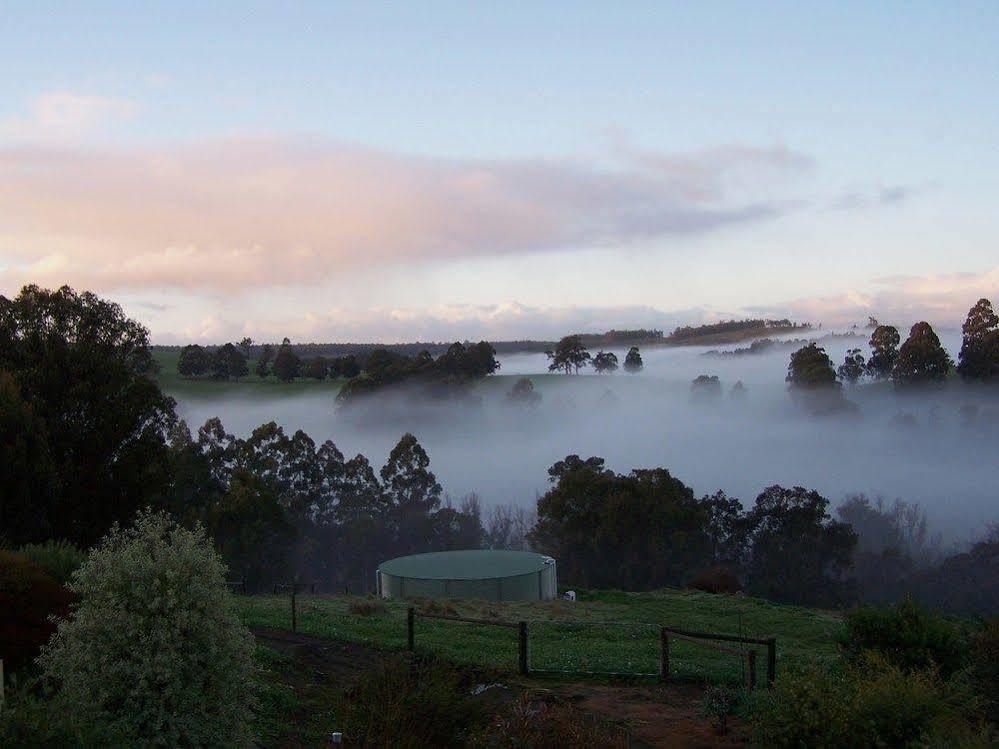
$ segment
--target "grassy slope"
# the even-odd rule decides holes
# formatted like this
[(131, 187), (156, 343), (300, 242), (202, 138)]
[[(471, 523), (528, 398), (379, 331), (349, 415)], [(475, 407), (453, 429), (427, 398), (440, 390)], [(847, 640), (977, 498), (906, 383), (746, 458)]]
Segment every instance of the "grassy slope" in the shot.
[[(718, 596), (692, 591), (663, 590), (651, 593), (598, 592), (581, 594), (578, 602), (516, 603), (450, 602), (459, 614), (474, 617), (530, 621), (532, 669), (657, 673), (659, 654), (659, 625), (667, 625), (695, 630), (759, 636), (775, 635), (778, 639), (778, 674), (783, 666), (813, 658), (825, 659), (835, 657), (835, 637), (842, 623), (837, 614), (799, 607), (785, 606), (747, 597)], [(298, 600), (298, 625), (301, 632), (390, 649), (401, 649), (406, 645), (405, 602), (388, 602), (386, 613), (362, 615), (348, 613), (349, 597), (301, 595)], [(416, 647), (460, 663), (515, 670), (517, 659), (517, 632), (512, 629), (417, 619)], [(743, 668), (737, 657), (676, 640), (671, 646), (671, 669), (680, 678), (724, 682), (739, 682)], [(264, 595), (239, 599), (248, 625), (281, 628), (291, 627), (288, 597)], [(765, 672), (765, 656), (761, 650), (757, 661), (761, 680)], [(586, 624), (558, 624), (554, 620), (580, 620)]]

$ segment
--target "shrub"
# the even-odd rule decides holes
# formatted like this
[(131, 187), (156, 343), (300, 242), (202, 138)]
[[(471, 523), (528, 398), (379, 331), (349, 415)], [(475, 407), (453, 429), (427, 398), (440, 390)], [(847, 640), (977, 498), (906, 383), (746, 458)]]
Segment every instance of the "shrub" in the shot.
[(985, 698), (986, 717), (993, 724), (999, 726), (999, 617), (994, 617), (984, 623), (983, 629), (972, 637), (970, 655), (972, 680), (977, 692)]
[(527, 746), (533, 749), (561, 749), (565, 747), (600, 747), (606, 749), (623, 749), (631, 745), (627, 731), (585, 714), (568, 704), (551, 704), (533, 699), (529, 694), (523, 694), (510, 708), (497, 714), (488, 726), (472, 737), (468, 745), (493, 749), (520, 749)]
[(730, 568), (723, 565), (716, 565), (697, 572), (686, 585), (687, 588), (718, 594), (733, 594), (742, 590), (742, 586), (737, 577)]
[(42, 568), (22, 555), (0, 550), (0, 637), (0, 657), (10, 669), (20, 668), (31, 661), (57, 628), (50, 620), (51, 616), (63, 617), (68, 614), (70, 604), (76, 597), (62, 586)]
[(444, 663), (430, 662), (414, 667), (395, 661), (379, 666), (346, 694), (342, 712), (345, 737), (351, 745), (406, 748), (460, 746), (473, 726), (485, 719), (479, 705), (469, 697), (469, 690), (456, 669)]
[(61, 686), (54, 704), (79, 727), (97, 737), (101, 745), (245, 746), (251, 743), (252, 668), (253, 638), (235, 614), (232, 597), (224, 585), (226, 569), (202, 529), (186, 530), (163, 515), (140, 511), (133, 528), (122, 530), (115, 526), (72, 577), (71, 588), (82, 597), (71, 618), (62, 622), (39, 659), (47, 679)]
[(888, 609), (862, 608), (851, 613), (846, 618), (846, 632), (841, 642), (849, 659), (856, 663), (868, 649), (883, 654), (888, 661), (906, 670), (913, 670), (937, 667), (946, 678), (964, 665), (968, 650), (967, 643), (962, 633), (957, 627), (941, 617), (923, 610), (914, 601), (908, 600)]
[(718, 733), (723, 735), (728, 732), (728, 719), (733, 714), (738, 703), (738, 696), (731, 690), (723, 687), (709, 686), (706, 691), (701, 703), (701, 712), (712, 721)]
[(74, 571), (79, 568), (86, 558), (86, 553), (82, 551), (72, 544), (63, 540), (50, 540), (43, 543), (24, 545), (16, 549), (16, 553), (29, 559), (44, 569), (61, 584), (65, 585)]
[(857, 747), (988, 746), (987, 738), (979, 733), (971, 717), (975, 704), (960, 681), (943, 681), (935, 670), (909, 671), (887, 661), (883, 656), (868, 652), (857, 665), (838, 671), (815, 667), (787, 675), (779, 680), (775, 692), (760, 699), (753, 717), (756, 743), (770, 747)]

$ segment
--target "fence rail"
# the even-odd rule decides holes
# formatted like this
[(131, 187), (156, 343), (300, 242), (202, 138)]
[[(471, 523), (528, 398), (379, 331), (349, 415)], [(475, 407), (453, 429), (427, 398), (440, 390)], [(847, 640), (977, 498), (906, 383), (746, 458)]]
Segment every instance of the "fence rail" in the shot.
[(757, 652), (750, 647), (742, 649), (719, 644), (721, 642), (767, 647), (767, 685), (773, 687), (776, 674), (776, 637), (759, 638), (693, 631), (660, 625), (660, 668), (658, 673), (535, 669), (530, 668), (529, 649), (530, 645), (529, 624), (549, 624), (583, 626), (657, 626), (646, 623), (626, 622), (590, 622), (583, 620), (562, 620), (510, 621), (485, 619), (421, 612), (410, 606), (407, 610), (407, 644), (409, 652), (415, 651), (415, 621), (417, 617), (478, 625), (518, 629), (518, 670), (522, 675), (539, 674), (572, 674), (639, 677), (657, 677), (663, 682), (670, 680), (670, 638), (691, 642), (699, 646), (747, 659), (748, 664), (747, 685), (751, 691), (757, 684)]

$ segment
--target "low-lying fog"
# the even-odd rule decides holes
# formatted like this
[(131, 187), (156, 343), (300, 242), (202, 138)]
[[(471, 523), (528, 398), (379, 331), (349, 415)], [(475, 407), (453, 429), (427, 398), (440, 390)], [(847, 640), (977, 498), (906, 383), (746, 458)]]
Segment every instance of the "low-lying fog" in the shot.
[[(700, 494), (723, 490), (749, 505), (763, 487), (776, 483), (816, 488), (836, 504), (848, 493), (859, 492), (916, 502), (926, 507), (933, 529), (959, 541), (979, 533), (985, 523), (999, 519), (996, 460), (999, 443), (999, 397), (954, 382), (941, 390), (901, 396), (884, 384), (845, 388), (846, 397), (860, 407), (856, 418), (813, 418), (793, 403), (784, 380), (790, 350), (725, 358), (702, 356), (709, 347), (644, 347), (645, 370), (639, 374), (547, 375), (547, 359), (541, 354), (504, 356), (500, 373), (477, 388), (482, 406), (414, 403), (406, 395), (380, 396), (377, 405), (339, 413), (330, 395), (285, 394), (275, 385), (275, 397), (181, 397), (178, 410), (194, 430), (210, 417), (220, 416), (228, 431), (244, 435), (263, 422), (275, 420), (289, 432), (303, 428), (317, 443), (329, 438), (348, 456), (363, 452), (377, 471), (402, 433), (412, 431), (428, 451), (438, 479), (452, 498), (476, 491), (486, 506), (495, 503), (531, 503), (545, 490), (548, 466), (570, 453), (603, 456), (612, 470), (664, 466)], [(510, 375), (530, 375), (543, 399), (535, 409), (510, 407), (505, 396), (517, 378)], [(690, 381), (700, 373), (719, 376), (723, 394), (715, 399), (692, 397)], [(860, 347), (866, 357), (868, 331), (855, 338), (821, 342), (838, 366), (848, 348)], [(941, 331), (941, 339), (953, 358), (960, 347), (959, 331)], [(730, 388), (739, 379), (747, 388), (744, 399), (732, 398)], [(728, 350), (748, 346), (748, 342), (722, 347)], [(622, 364), (625, 351), (615, 350)]]

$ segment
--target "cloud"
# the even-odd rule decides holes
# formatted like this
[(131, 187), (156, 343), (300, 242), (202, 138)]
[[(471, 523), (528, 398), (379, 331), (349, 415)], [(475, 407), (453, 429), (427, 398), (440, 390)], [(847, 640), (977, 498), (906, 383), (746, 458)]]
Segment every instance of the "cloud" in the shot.
[(995, 301), (999, 296), (999, 266), (986, 271), (921, 276), (905, 275), (876, 278), (872, 280), (872, 290), (845, 292), (833, 295), (800, 299), (778, 305), (751, 307), (747, 311), (759, 314), (785, 316), (830, 324), (850, 324), (863, 322), (871, 315), (884, 322), (907, 325), (920, 319), (947, 326), (960, 325), (975, 302), (984, 297)]
[[(0, 254), (10, 266), (0, 284), (31, 280), (49, 284), (68, 283), (103, 290), (135, 288), (229, 289), (318, 283), (345, 272), (393, 263), (621, 245), (648, 239), (694, 235), (775, 218), (792, 208), (788, 201), (765, 197), (765, 186), (729, 185), (727, 178), (762, 163), (804, 163), (807, 159), (788, 152), (733, 147), (678, 156), (633, 153), (609, 166), (565, 160), (491, 160), (426, 158), (313, 139), (247, 138), (130, 149), (21, 144), (0, 147)], [(95, 116), (86, 106), (64, 104), (46, 109), (49, 120), (82, 121)]]
[(29, 102), (27, 115), (0, 121), (0, 134), (11, 139), (31, 139), (37, 141), (68, 139), (90, 134), (108, 125), (130, 118), (136, 111), (136, 105), (128, 100), (103, 96), (81, 94), (65, 91), (55, 91), (42, 94)]
[(334, 307), (319, 313), (247, 321), (239, 315), (210, 314), (178, 331), (152, 331), (156, 343), (187, 343), (193, 341), (216, 343), (250, 336), (257, 340), (277, 341), (287, 336), (298, 342), (363, 341), (393, 342), (475, 340), (557, 339), (571, 332), (601, 332), (614, 328), (660, 328), (668, 331), (678, 325), (714, 318), (709, 313), (696, 309), (667, 312), (645, 305), (598, 307), (572, 306), (531, 306), (513, 302), (478, 305), (442, 305), (426, 308), (402, 308), (374, 307), (365, 309)]

